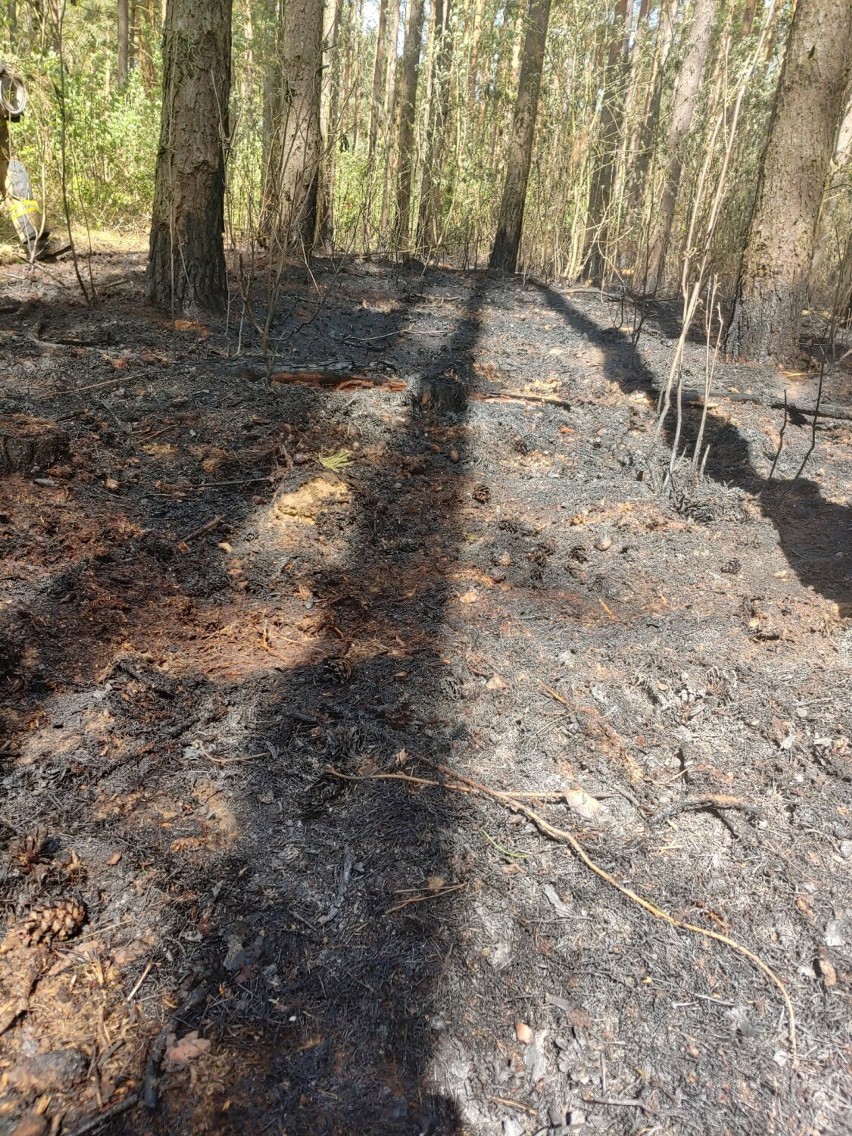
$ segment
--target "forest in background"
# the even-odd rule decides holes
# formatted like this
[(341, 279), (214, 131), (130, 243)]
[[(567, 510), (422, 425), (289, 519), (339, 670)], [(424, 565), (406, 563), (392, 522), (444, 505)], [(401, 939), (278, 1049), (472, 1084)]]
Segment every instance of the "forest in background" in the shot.
[[(634, 295), (677, 296), (694, 276), (730, 301), (746, 240), (795, 6), (787, 0), (556, 0), (551, 4), (498, 0), (329, 0), (290, 4), (238, 0), (233, 7), (230, 106), (218, 125), (226, 160), (225, 245), (242, 249), (268, 241), (270, 212), (299, 191), (276, 185), (282, 167), (307, 160), (277, 139), (283, 104), (293, 108), (300, 97), (301, 38), (306, 24), (320, 53), (319, 138), (314, 144), (316, 211), (310, 213), (310, 235), (288, 233), (285, 250), (404, 254), (470, 267), (486, 265), (494, 241), (531, 23), (543, 17), (546, 39), (518, 266), (529, 274), (623, 286)], [(13, 145), (28, 164), (55, 227), (66, 209), (78, 231), (143, 230), (150, 223), (163, 87), (162, 10), (150, 0), (64, 4), (9, 0), (2, 14), (6, 61), (25, 75), (30, 95), (27, 117), (13, 132)], [(823, 196), (807, 303), (835, 333), (848, 321), (852, 292), (852, 102), (846, 90)]]

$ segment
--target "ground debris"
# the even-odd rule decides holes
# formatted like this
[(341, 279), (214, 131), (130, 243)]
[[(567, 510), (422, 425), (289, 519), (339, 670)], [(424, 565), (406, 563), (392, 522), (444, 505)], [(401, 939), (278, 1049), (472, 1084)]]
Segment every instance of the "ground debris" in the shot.
[[(704, 430), (710, 449), (704, 480), (683, 497), (656, 493), (646, 472), (654, 405), (671, 358), (659, 339), (634, 342), (607, 296), (479, 273), (316, 258), (321, 311), (306, 294), (303, 268), (286, 269), (269, 366), (248, 322), (179, 329), (141, 304), (144, 254), (95, 260), (94, 272), (133, 274), (125, 297), (82, 313), (65, 288), (38, 302), (53, 349), (20, 354), (33, 318), (27, 303), (8, 314), (2, 412), (60, 424), (69, 446), (54, 463), (0, 477), (0, 838), (10, 930), (0, 960), (0, 1071), (23, 1070), (34, 1057), (72, 1049), (88, 1058), (85, 1080), (48, 1091), (47, 1122), (72, 1136), (178, 1132), (486, 1136), (505, 1131), (659, 1130), (752, 1132), (758, 1115), (773, 1134), (841, 1136), (852, 1081), (844, 1064), (840, 1000), (849, 987), (848, 814), (852, 589), (848, 492), (852, 432), (841, 422), (817, 449), (813, 480), (767, 482), (764, 409), (714, 393)], [(724, 939), (747, 943), (783, 982), (807, 1041), (794, 1079), (774, 991)], [(772, 367), (728, 375), (719, 369), (720, 392), (742, 379), (766, 404), (784, 394)], [(574, 835), (594, 865), (663, 914), (635, 905), (537, 823)], [(0, 1126), (10, 1129), (43, 1107), (9, 1087)], [(89, 913), (55, 929), (46, 909), (72, 894)], [(702, 409), (686, 401), (681, 446), (694, 438)], [(705, 344), (687, 343), (684, 365), (703, 375)], [(32, 285), (24, 268), (3, 284), (23, 296)], [(41, 907), (29, 947), (18, 930)]]
[(13, 1066), (4, 1075), (10, 1087), (25, 1095), (34, 1092), (59, 1092), (67, 1090), (85, 1078), (89, 1065), (89, 1059), (79, 1050), (72, 1047), (36, 1055)]
[(14, 937), (25, 946), (33, 946), (41, 943), (48, 946), (57, 941), (64, 941), (75, 935), (82, 927), (86, 918), (86, 909), (81, 900), (74, 898), (66, 898), (37, 905), (8, 933), (2, 945), (2, 949), (9, 950), (11, 946), (10, 936)]

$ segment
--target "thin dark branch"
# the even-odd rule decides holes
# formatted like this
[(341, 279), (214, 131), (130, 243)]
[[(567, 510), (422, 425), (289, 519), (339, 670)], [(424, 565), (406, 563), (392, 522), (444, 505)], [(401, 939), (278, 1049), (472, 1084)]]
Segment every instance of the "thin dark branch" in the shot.
[(825, 367), (825, 362), (823, 361), (820, 366), (820, 373), (816, 404), (814, 409), (812, 427), (811, 442), (808, 450), (797, 472), (792, 480), (795, 482), (801, 475), (809, 459), (815, 448), (816, 442), (816, 434), (822, 396)]
[(779, 436), (779, 445), (776, 453), (768, 476), (768, 480), (772, 480), (775, 469), (782, 452), (784, 443), (784, 437), (788, 421), (788, 413), (787, 392), (786, 387), (784, 393), (783, 419)]

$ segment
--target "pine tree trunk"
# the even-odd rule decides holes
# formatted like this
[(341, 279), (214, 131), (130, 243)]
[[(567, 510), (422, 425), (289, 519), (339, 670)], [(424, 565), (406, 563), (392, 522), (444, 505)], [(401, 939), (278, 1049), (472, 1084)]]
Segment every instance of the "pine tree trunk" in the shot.
[(64, 7), (60, 8), (60, 0), (47, 0), (45, 16), (49, 26), (51, 40), (53, 49), (57, 55), (61, 55), (61, 28), (64, 18)]
[(375, 59), (374, 63), (368, 139), (368, 161), (372, 161), (375, 151), (379, 130), (383, 127), (384, 96), (387, 62), (387, 40), (388, 0), (380, 0)]
[(399, 92), (399, 120), (397, 142), (397, 195), (394, 228), (394, 242), (397, 249), (407, 249), (408, 242), (414, 155), (414, 132), (416, 99), (425, 10), (424, 0), (410, 0)]
[(792, 358), (797, 354), (800, 329), (824, 188), (841, 115), (852, 47), (852, 4), (847, 0), (799, 0), (793, 18), (758, 183), (756, 199), (739, 273), (732, 318), (725, 345), (729, 354), (755, 360)]
[(654, 64), (649, 68), (645, 44), (654, 33), (647, 18), (647, 0), (645, 0), (637, 15), (633, 31), (629, 77), (625, 93), (625, 122), (624, 129), (626, 136), (624, 140), (626, 175), (629, 207), (636, 205), (635, 186), (644, 119), (647, 112), (647, 89), (650, 73)]
[(128, 74), (130, 74), (138, 64), (138, 36), (137, 32), (138, 16), (138, 0), (129, 0), (129, 20), (128, 43)]
[(154, 47), (155, 37), (159, 31), (158, 24), (158, 6), (155, 0), (143, 0), (137, 7), (138, 18), (137, 39), (137, 49), (141, 81), (145, 94), (149, 97), (155, 96), (156, 80), (156, 71), (154, 57)]
[[(836, 265), (834, 275), (836, 296), (843, 294), (850, 263), (849, 257), (852, 244), (852, 232), (843, 252), (839, 251), (844, 239), (836, 230), (837, 218), (831, 210), (822, 209), (811, 268), (808, 306), (823, 305), (825, 297), (813, 298), (813, 288), (832, 274), (832, 264)], [(847, 90), (845, 110), (841, 117), (830, 167), (834, 174), (828, 179), (826, 192), (830, 193), (833, 188), (843, 190), (848, 165), (852, 158), (852, 82)]]
[(363, 56), (364, 0), (355, 0), (354, 13), (354, 20), (350, 27), (351, 42), (353, 53), (351, 82), (346, 88), (346, 93), (353, 111), (352, 136), (351, 146), (353, 150), (357, 149), (361, 125), (361, 74), (363, 63)]
[(278, 63), (275, 88), (271, 93), (271, 120), (272, 134), (266, 180), (261, 228), (266, 238), (280, 249), (296, 249), (309, 257), (315, 240), (320, 170), (323, 150), (320, 122), (322, 76), (323, 0), (284, 0), (280, 31)]
[(526, 39), (528, 8), (521, 0), (517, 0), (516, 7), (516, 16), (514, 25), (511, 56), (509, 85), (512, 92), (518, 90), (520, 81), (520, 73), (522, 64), (523, 48)]
[(637, 126), (635, 139), (631, 141), (631, 153), (633, 157), (631, 162), (628, 195), (629, 208), (636, 208), (640, 203), (646, 187), (648, 171), (654, 150), (654, 139), (658, 124), (668, 62), (680, 0), (670, 0), (661, 7), (656, 30), (655, 49), (651, 77), (644, 110)]
[(339, 39), (342, 45), (341, 86), (344, 96), (343, 105), (344, 109), (340, 124), (341, 133), (344, 139), (343, 145), (349, 149), (349, 134), (346, 122), (345, 112), (349, 105), (352, 86), (355, 50), (353, 20), (353, 0), (342, 0), (341, 20), (338, 31)]
[(472, 33), (471, 37), (467, 92), (467, 110), (468, 116), (472, 121), (474, 114), (474, 109), (478, 85), (479, 55), (482, 36), (482, 27), (484, 11), (484, 0), (473, 0), (474, 4)]
[(530, 0), (530, 5), (508, 153), (506, 174), (495, 240), (489, 262), (490, 269), (511, 273), (515, 271), (519, 253), (538, 106), (540, 88), (550, 11), (550, 0)]
[(743, 8), (741, 29), (744, 36), (750, 35), (752, 30), (758, 4), (758, 0), (745, 0), (744, 10)]
[(128, 78), (129, 64), (129, 33), (130, 29), (129, 10), (129, 0), (118, 0), (117, 9), (117, 80), (119, 87), (125, 86)]
[(649, 243), (647, 271), (644, 275), (643, 287), (646, 292), (654, 293), (663, 281), (670, 238), (683, 168), (683, 148), (689, 132), (702, 83), (716, 16), (717, 0), (696, 0), (693, 14), (682, 55), (682, 61), (673, 97), (673, 106), (666, 136), (663, 158), (668, 161), (661, 198), (654, 217)]
[(432, 95), (429, 107), (418, 224), (417, 244), (420, 249), (429, 250), (436, 248), (439, 243), (442, 214), (441, 201), (441, 184), (446, 126), (449, 113), (450, 79), (452, 56), (452, 33), (450, 27), (452, 12), (452, 0), (435, 0), (435, 47), (433, 55)]
[(330, 249), (334, 240), (334, 187), (336, 168), (336, 155), (338, 147), (341, 61), (337, 48), (342, 14), (342, 0), (329, 0), (326, 7), (323, 43), (323, 69), (326, 79), (323, 88), (320, 129), (324, 147), (319, 187), (317, 229), (317, 237), (320, 243)]
[(589, 223), (584, 271), (588, 278), (602, 282), (608, 273), (610, 249), (610, 210), (615, 168), (615, 154), (622, 123), (625, 69), (625, 52), (628, 0), (616, 0), (613, 24), (610, 30), (607, 54), (599, 136), (599, 150), (596, 167), (593, 175), (589, 203)]
[(499, 30), (494, 65), (493, 95), (491, 100), (480, 100), (481, 114), (484, 122), (487, 109), (491, 110), (490, 136), (487, 143), (488, 152), (496, 153), (511, 124), (511, 109), (520, 81), (512, 83), (512, 68), (515, 55), (515, 47), (522, 42), (524, 20), (528, 10), (527, 6), (522, 7), (517, 0), (506, 0), (503, 9), (503, 22)]
[(396, 139), (397, 75), (399, 63), (397, 55), (401, 9), (401, 0), (392, 0), (391, 20), (389, 41), (390, 49), (384, 100), (384, 117), (387, 129), (387, 142), (383, 168), (381, 209), (379, 227), (380, 239), (383, 244), (387, 235), (390, 222), (392, 188), (396, 180), (396, 163), (397, 157), (392, 140)]
[(401, 4), (398, 0), (392, 0), (391, 7), (389, 30), (389, 52), (383, 101), (384, 120), (388, 127), (389, 132), (394, 119), (395, 96), (397, 75), (397, 58)]
[(160, 140), (156, 166), (155, 191), (146, 286), (147, 299), (173, 312), (221, 311), (227, 299), (227, 280), (223, 246), (225, 167), (230, 87), (231, 0), (169, 0), (164, 24), (163, 53), (164, 74)]

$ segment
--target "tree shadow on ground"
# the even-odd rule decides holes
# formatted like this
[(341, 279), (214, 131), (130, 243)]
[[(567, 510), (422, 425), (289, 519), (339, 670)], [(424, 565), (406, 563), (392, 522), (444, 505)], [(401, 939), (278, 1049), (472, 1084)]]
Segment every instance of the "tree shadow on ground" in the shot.
[[(459, 680), (442, 647), (442, 629), (456, 592), (451, 578), (461, 540), (458, 485), (466, 451), (464, 402), (488, 281), (478, 278), (449, 341), (423, 373), (414, 398), (382, 394), (378, 414), (386, 420), (385, 460), (359, 462), (343, 477), (349, 507), (322, 532), (342, 553), (301, 559), (291, 581), (252, 579), (250, 608), (274, 612), (279, 589), (301, 594), (313, 641), (297, 662), (270, 668), (270, 655), (245, 680), (221, 681), (199, 647), (192, 671), (172, 679), (157, 661), (169, 634), (176, 654), (204, 636), (204, 612), (214, 636), (234, 594), (216, 543), (222, 533), (176, 548), (204, 514), (227, 516), (235, 544), (260, 507), (240, 481), (191, 499), (155, 494), (128, 526), (129, 540), (109, 539), (73, 565), (58, 568), (23, 616), (41, 628), (38, 657), (22, 648), (9, 668), (6, 707), (17, 701), (35, 730), (17, 736), (25, 762), (5, 770), (8, 789), (50, 796), (51, 825), (64, 847), (85, 848), (90, 925), (112, 946), (158, 940), (152, 976), (175, 1009), (167, 1030), (180, 1036), (192, 1028), (215, 1040), (213, 1068), (187, 1093), (185, 1073), (168, 1072), (158, 1041), (122, 1064), (138, 1081), (140, 1096), (156, 1107), (103, 1118), (102, 1133), (248, 1133), (458, 1133), (458, 1106), (431, 1086), (433, 1069), (453, 1063), (445, 1049), (444, 1017), (455, 1008), (440, 980), (462, 933), (457, 885), (464, 878), (463, 801), (398, 780), (346, 781), (334, 775), (405, 774), (411, 762), (445, 763), (465, 733), (458, 723)], [(278, 392), (280, 418), (321, 431), (333, 398), (302, 390)], [(221, 731), (225, 750), (238, 734), (255, 763), (234, 765), (190, 741), (194, 729)], [(106, 879), (108, 844), (125, 848), (117, 882)], [(285, 491), (317, 476), (297, 468)], [(405, 327), (402, 307), (385, 323), (396, 333)], [(113, 1023), (121, 1016), (97, 993)], [(23, 643), (29, 630), (22, 624), (11, 639)], [(204, 831), (220, 840), (210, 854)], [(360, 420), (366, 436), (375, 409)]]
[[(770, 481), (756, 470), (745, 434), (727, 419), (711, 410), (707, 412), (703, 445), (710, 445), (705, 474), (716, 483), (736, 487), (749, 494), (776, 528), (781, 549), (801, 583), (838, 604), (842, 615), (852, 614), (852, 566), (847, 558), (852, 542), (852, 508), (825, 500), (817, 483), (804, 477), (795, 482)], [(619, 330), (600, 326), (575, 304), (551, 288), (537, 284), (549, 305), (572, 329), (602, 349), (605, 377), (628, 391), (644, 391), (655, 406), (663, 377), (657, 376), (638, 351), (632, 352), (630, 335)], [(689, 403), (683, 407), (683, 422), (678, 446), (691, 452), (698, 434), (702, 408)], [(675, 413), (673, 409), (665, 422), (664, 436), (669, 447), (674, 443)]]
[[(401, 483), (396, 460), (347, 478), (354, 502), (344, 536), (348, 553), (334, 569), (320, 568), (312, 579), (310, 603), (322, 612), (322, 636), (336, 653), (281, 672), (257, 704), (257, 746), (267, 745), (274, 758), (255, 774), (245, 793), (242, 848), (229, 871), (239, 886), (226, 885), (219, 897), (228, 926), (206, 954), (206, 986), (220, 993), (192, 1025), (213, 1028), (234, 1062), (226, 1093), (233, 1105), (215, 1116), (216, 1132), (261, 1131), (268, 1121), (291, 1133), (460, 1133), (457, 1105), (429, 1088), (429, 1072), (440, 1057), (444, 1016), (454, 1009), (440, 980), (458, 940), (460, 907), (454, 890), (462, 876), (458, 842), (459, 806), (447, 796), (375, 775), (406, 775), (411, 764), (444, 764), (464, 734), (457, 724), (453, 672), (442, 652), (442, 630), (454, 589), (449, 577), (461, 536), (456, 518), (458, 465), (466, 450), (463, 412), (440, 419), (414, 405), (402, 408), (387, 445), (412, 473)], [(433, 362), (421, 385), (421, 402), (471, 375), (469, 354), (478, 336), (484, 281), (473, 292), (448, 348)], [(175, 1133), (182, 1101), (165, 1097), (156, 1131)]]

